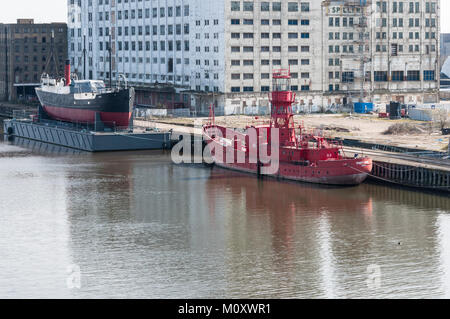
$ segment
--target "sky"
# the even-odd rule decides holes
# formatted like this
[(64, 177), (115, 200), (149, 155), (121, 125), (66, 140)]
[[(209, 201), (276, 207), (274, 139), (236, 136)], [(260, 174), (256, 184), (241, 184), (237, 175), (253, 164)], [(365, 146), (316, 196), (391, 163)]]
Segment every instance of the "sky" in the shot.
[[(67, 0), (0, 0), (0, 23), (15, 23), (17, 18), (34, 18), (36, 23), (61, 22), (67, 22)], [(450, 33), (450, 19), (448, 19), (450, 11), (450, 0), (441, 0), (441, 32), (446, 33)]]

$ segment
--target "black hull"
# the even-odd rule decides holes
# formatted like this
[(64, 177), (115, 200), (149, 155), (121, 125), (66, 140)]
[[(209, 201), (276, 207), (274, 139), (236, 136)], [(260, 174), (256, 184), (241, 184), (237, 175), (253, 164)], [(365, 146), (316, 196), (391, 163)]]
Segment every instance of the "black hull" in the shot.
[(134, 88), (124, 89), (112, 92), (95, 94), (88, 93), (74, 94), (60, 94), (43, 91), (37, 87), (36, 92), (42, 106), (46, 113), (53, 119), (77, 123), (91, 123), (95, 122), (96, 114), (100, 114), (101, 119), (106, 125), (124, 127), (128, 125), (133, 109), (135, 93)]

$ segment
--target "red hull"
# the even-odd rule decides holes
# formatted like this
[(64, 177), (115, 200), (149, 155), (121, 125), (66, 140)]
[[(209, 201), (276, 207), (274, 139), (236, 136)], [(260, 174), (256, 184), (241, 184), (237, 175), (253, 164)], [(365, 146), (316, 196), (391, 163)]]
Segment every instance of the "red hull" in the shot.
[[(329, 160), (319, 161), (313, 166), (300, 166), (293, 163), (280, 161), (278, 170), (275, 174), (267, 175), (273, 177), (283, 179), (310, 183), (332, 185), (360, 185), (368, 176), (372, 170), (372, 160), (369, 158), (346, 158), (339, 160)], [(245, 163), (227, 163), (222, 160), (217, 160), (213, 154), (211, 154), (216, 165), (225, 168), (253, 174), (258, 174), (258, 168), (256, 163), (250, 163), (247, 157)], [(213, 144), (213, 149), (223, 147), (223, 154), (226, 154), (226, 148), (214, 141), (208, 141)]]
[[(49, 106), (43, 106), (44, 109), (48, 115), (57, 120), (58, 120), (76, 123), (86, 123), (93, 124), (95, 121), (95, 117), (96, 111), (80, 109), (59, 107)], [(103, 123), (108, 126), (121, 127), (128, 127), (131, 116), (131, 112), (100, 112), (100, 117)]]

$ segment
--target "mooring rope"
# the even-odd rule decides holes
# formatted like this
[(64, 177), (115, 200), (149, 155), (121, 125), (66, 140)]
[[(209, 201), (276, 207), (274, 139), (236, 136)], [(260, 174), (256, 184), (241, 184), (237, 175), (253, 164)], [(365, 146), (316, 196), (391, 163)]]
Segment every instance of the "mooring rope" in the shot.
[(373, 164), (373, 165), (390, 171), (399, 172), (407, 172), (416, 170), (419, 168), (403, 169), (397, 169), (386, 167), (380, 164), (374, 163)]

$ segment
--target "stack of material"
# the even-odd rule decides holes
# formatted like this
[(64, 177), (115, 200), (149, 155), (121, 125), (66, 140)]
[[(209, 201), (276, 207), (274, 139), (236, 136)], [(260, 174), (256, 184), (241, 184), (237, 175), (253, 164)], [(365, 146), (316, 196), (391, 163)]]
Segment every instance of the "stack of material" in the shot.
[(409, 111), (409, 115), (410, 119), (420, 121), (435, 121), (439, 120), (442, 115), (442, 112), (446, 112), (445, 110), (439, 109), (410, 109)]
[(397, 123), (392, 125), (382, 134), (387, 135), (409, 135), (422, 134), (426, 132), (422, 129), (422, 128), (417, 125), (412, 124), (408, 123)]

